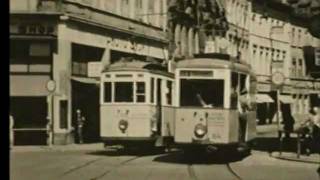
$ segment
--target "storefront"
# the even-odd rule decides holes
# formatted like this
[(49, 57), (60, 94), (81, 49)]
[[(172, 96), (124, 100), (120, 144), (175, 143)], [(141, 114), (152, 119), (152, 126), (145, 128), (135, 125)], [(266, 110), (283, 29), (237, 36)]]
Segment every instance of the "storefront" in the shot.
[(271, 84), (266, 82), (261, 82), (261, 78), (260, 77), (260, 81), (257, 86), (256, 103), (257, 101), (257, 116), (258, 124), (263, 125), (261, 124), (272, 123), (272, 117), (273, 111), (275, 104), (275, 102), (270, 93), (271, 91)]
[(27, 18), (23, 21), (14, 17), (10, 23), (10, 114), (14, 119), (14, 128), (15, 144), (18, 145), (35, 144), (35, 145), (48, 143), (48, 134), (47, 127), (50, 115), (49, 105), (50, 101), (48, 98), (50, 93), (46, 87), (48, 82), (52, 80), (53, 66), (53, 55), (55, 48), (57, 37), (56, 22), (54, 17), (46, 19), (44, 22), (41, 18), (37, 20)]

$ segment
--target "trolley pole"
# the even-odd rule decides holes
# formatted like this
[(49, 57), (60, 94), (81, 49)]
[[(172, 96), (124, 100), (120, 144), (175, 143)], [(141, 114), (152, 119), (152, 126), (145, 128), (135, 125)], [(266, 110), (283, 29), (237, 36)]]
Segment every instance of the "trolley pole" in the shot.
[(280, 90), (281, 89), (277, 88), (277, 117), (276, 115), (277, 119), (277, 123), (278, 131), (280, 130), (280, 99), (279, 101), (280, 95)]
[(47, 133), (47, 145), (50, 146), (52, 145), (53, 140), (53, 136), (52, 132), (53, 134), (52, 126), (53, 122), (52, 124), (53, 118), (53, 95), (51, 92), (48, 96), (48, 108), (47, 123), (46, 127)]

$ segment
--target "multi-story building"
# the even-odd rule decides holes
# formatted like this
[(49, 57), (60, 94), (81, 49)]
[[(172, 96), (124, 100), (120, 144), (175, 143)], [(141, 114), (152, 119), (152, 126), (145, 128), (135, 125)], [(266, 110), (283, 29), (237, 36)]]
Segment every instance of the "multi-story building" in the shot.
[(85, 117), (84, 129), (84, 142), (98, 140), (99, 134), (99, 74), (104, 66), (121, 58), (129, 56), (139, 59), (145, 59), (149, 57), (161, 61), (167, 59), (167, 40), (165, 31), (167, 26), (166, 16), (167, 0), (31, 0), (10, 0), (10, 113), (15, 121), (15, 138), (17, 144), (30, 143), (45, 143), (64, 144), (73, 142), (77, 138), (76, 133), (78, 121), (77, 117)]
[[(294, 117), (295, 121), (301, 121), (308, 112), (311, 106), (319, 106), (319, 91), (318, 86), (319, 81), (309, 74), (313, 71), (320, 71), (319, 66), (316, 66), (315, 59), (314, 49), (320, 46), (320, 40), (312, 36), (308, 30), (308, 25), (306, 19), (296, 16), (292, 14), (293, 8), (283, 1), (271, 1), (267, 2), (258, 0), (252, 0), (252, 7), (250, 32), (251, 64), (257, 75), (259, 83), (258, 86), (258, 118), (260, 123), (275, 121), (275, 113), (277, 109), (276, 103), (278, 97), (281, 104), (281, 110), (282, 114), (290, 114)], [(284, 75), (285, 79), (284, 83), (280, 90), (280, 96), (277, 97), (276, 88), (271, 81), (271, 75), (276, 72), (280, 72)]]

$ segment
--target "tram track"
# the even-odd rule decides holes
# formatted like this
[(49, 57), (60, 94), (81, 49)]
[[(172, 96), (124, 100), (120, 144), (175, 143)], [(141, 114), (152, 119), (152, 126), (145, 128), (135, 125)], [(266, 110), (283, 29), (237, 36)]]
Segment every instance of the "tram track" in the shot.
[(102, 178), (113, 171), (117, 170), (117, 169), (126, 164), (133, 161), (146, 156), (138, 156), (131, 158), (124, 161), (123, 161), (114, 167), (115, 168), (109, 169), (98, 175), (92, 178), (89, 179), (92, 180), (97, 180)]
[(243, 180), (242, 179), (231, 167), (229, 163), (226, 164), (226, 165), (229, 172), (235, 177), (239, 180)]
[(75, 167), (70, 169), (62, 174), (60, 177), (65, 176), (74, 172), (78, 170), (88, 166), (92, 164), (101, 160), (103, 159), (98, 158), (97, 159), (91, 160), (87, 162)]
[[(189, 177), (193, 180), (199, 180), (199, 179), (196, 174), (194, 167), (194, 165), (192, 164), (188, 164), (188, 169), (187, 169)], [(242, 179), (232, 168), (229, 163), (226, 163), (225, 165), (228, 171), (229, 172), (231, 173), (233, 177), (234, 177), (238, 180), (242, 180)]]

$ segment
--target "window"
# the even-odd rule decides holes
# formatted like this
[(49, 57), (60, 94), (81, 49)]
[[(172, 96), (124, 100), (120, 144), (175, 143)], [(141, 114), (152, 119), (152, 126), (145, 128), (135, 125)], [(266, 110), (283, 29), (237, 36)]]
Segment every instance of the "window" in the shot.
[(131, 82), (115, 82), (115, 102), (133, 102), (133, 83)]
[(68, 101), (66, 100), (61, 100), (60, 103), (60, 128), (63, 129), (67, 129), (68, 127)]
[(237, 90), (238, 92), (238, 74), (234, 72), (232, 72), (231, 77), (231, 89), (230, 94), (231, 92), (230, 97), (230, 107), (233, 108), (237, 108), (238, 95)]
[(224, 101), (224, 81), (222, 80), (215, 80), (209, 79), (211, 80), (197, 79), (181, 79), (180, 96), (180, 105), (183, 106), (209, 107), (223, 107)]
[(46, 57), (50, 56), (51, 52), (50, 54), (50, 45), (47, 43), (32, 43), (31, 45), (30, 43), (29, 54), (30, 56), (41, 57)]
[(171, 81), (167, 81), (167, 92), (166, 93), (167, 105), (172, 105), (172, 82)]
[(136, 92), (137, 102), (145, 102), (145, 83), (143, 82), (137, 82), (136, 85), (137, 85)]
[(151, 86), (150, 91), (151, 95), (150, 93), (150, 100), (152, 104), (154, 101), (154, 78), (151, 78), (151, 81), (150, 86)]
[(112, 93), (111, 88), (111, 82), (105, 82), (104, 85), (104, 102), (111, 102), (111, 98), (112, 96), (111, 91)]

